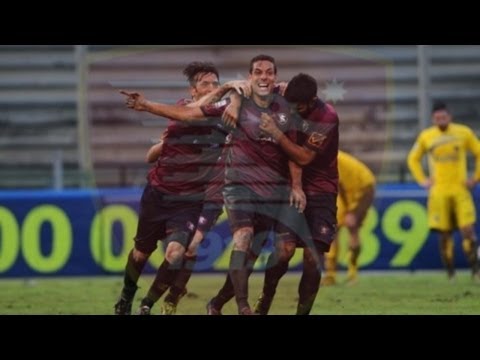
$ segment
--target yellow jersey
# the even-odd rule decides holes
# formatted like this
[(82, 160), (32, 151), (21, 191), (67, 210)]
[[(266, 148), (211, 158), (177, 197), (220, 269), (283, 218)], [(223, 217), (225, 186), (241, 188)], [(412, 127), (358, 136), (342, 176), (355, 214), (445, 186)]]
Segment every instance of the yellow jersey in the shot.
[(355, 192), (371, 185), (375, 185), (376, 182), (375, 177), (371, 170), (363, 163), (354, 157), (342, 151), (338, 151), (338, 162), (339, 182), (344, 191), (349, 192)]
[(467, 179), (467, 150), (471, 152), (476, 158), (474, 179), (480, 182), (480, 143), (477, 137), (469, 127), (460, 124), (450, 123), (446, 131), (442, 132), (437, 126), (433, 126), (422, 131), (419, 135), (415, 143), (408, 156), (408, 166), (413, 176), (418, 183), (423, 183), (427, 178), (422, 167), (421, 160), (424, 154), (428, 154), (429, 173), (434, 185), (439, 186), (464, 185)]

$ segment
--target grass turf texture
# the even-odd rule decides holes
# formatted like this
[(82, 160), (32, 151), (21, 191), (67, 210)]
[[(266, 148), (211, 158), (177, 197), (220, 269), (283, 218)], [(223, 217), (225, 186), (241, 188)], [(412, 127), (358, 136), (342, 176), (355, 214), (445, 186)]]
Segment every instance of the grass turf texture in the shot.
[[(339, 273), (337, 286), (321, 288), (311, 315), (395, 315), (414, 314), (437, 315), (457, 315), (480, 314), (480, 284), (473, 283), (468, 271), (459, 271), (456, 278), (453, 282), (447, 280), (445, 272), (360, 272), (358, 283), (352, 286), (342, 284), (345, 279), (345, 273)], [(113, 308), (122, 287), (122, 276), (112, 277), (68, 278), (0, 279), (0, 314), (47, 314), (104, 315), (113, 314)], [(225, 280), (225, 274), (212, 275), (194, 274), (188, 286), (189, 292), (178, 306), (177, 315), (204, 315), (206, 302), (216, 293)], [(295, 313), (300, 273), (289, 273), (282, 279), (270, 312), (273, 315), (291, 315)], [(252, 306), (260, 293), (263, 280), (263, 273), (253, 274), (250, 281), (250, 302)], [(132, 311), (136, 311), (142, 298), (146, 293), (153, 277), (147, 276), (141, 278)], [(236, 314), (236, 307), (233, 299), (224, 308), (223, 314)], [(159, 314), (162, 299), (153, 307), (152, 314)]]

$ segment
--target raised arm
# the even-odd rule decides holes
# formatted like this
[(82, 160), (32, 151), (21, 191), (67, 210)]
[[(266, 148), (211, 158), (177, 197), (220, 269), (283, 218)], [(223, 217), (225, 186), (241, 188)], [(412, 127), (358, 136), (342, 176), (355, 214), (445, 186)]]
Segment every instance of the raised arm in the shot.
[(190, 107), (178, 105), (170, 105), (148, 101), (141, 93), (135, 92), (128, 92), (123, 90), (119, 92), (126, 96), (126, 106), (137, 111), (145, 111), (157, 115), (180, 121), (203, 120), (207, 118), (199, 106), (194, 107)]
[(219, 101), (223, 97), (230, 91), (234, 94), (238, 94), (238, 96), (244, 95), (245, 97), (249, 97), (251, 93), (251, 86), (249, 82), (244, 80), (233, 80), (235, 81), (230, 81), (221, 86), (212, 92), (204, 96), (200, 99), (195, 102), (189, 104), (186, 106), (192, 107), (201, 106), (214, 103)]

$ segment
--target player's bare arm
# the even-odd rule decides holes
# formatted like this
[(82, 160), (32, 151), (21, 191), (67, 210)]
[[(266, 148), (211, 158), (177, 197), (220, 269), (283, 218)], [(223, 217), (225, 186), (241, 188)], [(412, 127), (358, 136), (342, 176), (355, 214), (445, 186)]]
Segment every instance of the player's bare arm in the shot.
[(138, 111), (145, 111), (160, 116), (180, 121), (202, 120), (206, 119), (206, 117), (198, 106), (196, 107), (192, 107), (177, 105), (170, 105), (149, 101), (141, 93), (135, 92), (128, 92), (123, 90), (119, 92), (127, 97), (125, 103), (128, 108)]
[(217, 102), (230, 92), (245, 96), (246, 97), (250, 97), (251, 93), (251, 86), (249, 81), (243, 80), (236, 80), (227, 82), (212, 92), (206, 95), (200, 99), (187, 105), (187, 106), (192, 107), (196, 107), (214, 103)]
[(288, 138), (277, 126), (274, 119), (267, 114), (263, 113), (261, 118), (260, 129), (265, 132), (271, 135), (275, 139), (290, 158), (292, 160), (300, 166), (305, 166), (309, 164), (316, 156), (316, 152), (305, 147), (297, 145)]
[(237, 125), (238, 120), (242, 101), (241, 97), (237, 92), (233, 92), (230, 96), (230, 104), (226, 107), (224, 112), (222, 116), (222, 121), (223, 121), (225, 125), (235, 128)]
[(343, 186), (342, 182), (339, 182), (338, 187), (338, 195), (348, 209), (348, 199), (347, 199), (345, 187)]
[(302, 168), (292, 161), (289, 161), (289, 166), (291, 181), (291, 191), (289, 199), (290, 201), (290, 206), (295, 206), (299, 213), (303, 213), (307, 204), (306, 196), (303, 190), (302, 185), (302, 175), (303, 171)]
[(153, 163), (157, 161), (161, 154), (162, 147), (163, 143), (163, 140), (160, 140), (160, 142), (151, 146), (147, 153), (146, 158), (146, 162), (149, 163)]
[(467, 180), (466, 184), (469, 189), (473, 190), (477, 184), (480, 180), (480, 142), (472, 132), (472, 140), (470, 143), (469, 149), (474, 156), (475, 158), (475, 166), (473, 175)]
[[(138, 111), (145, 111), (160, 116), (180, 121), (204, 120), (207, 118), (203, 113), (199, 105), (186, 106), (176, 105), (170, 105), (149, 101), (140, 92), (128, 92), (122, 89), (120, 93), (126, 96), (125, 104), (129, 108)], [(210, 97), (208, 101), (218, 100), (222, 96), (228, 91), (232, 89), (239, 92), (245, 92), (249, 95), (249, 86), (247, 81), (231, 81), (222, 86), (215, 96)]]

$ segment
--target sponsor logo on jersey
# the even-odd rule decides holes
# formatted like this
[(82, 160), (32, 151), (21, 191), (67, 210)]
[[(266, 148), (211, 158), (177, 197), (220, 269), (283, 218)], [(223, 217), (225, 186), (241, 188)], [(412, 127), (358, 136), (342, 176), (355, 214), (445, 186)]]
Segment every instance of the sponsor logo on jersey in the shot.
[(310, 136), (308, 140), (308, 143), (312, 146), (319, 148), (323, 143), (325, 141), (326, 137), (325, 135), (317, 132), (313, 132)]

